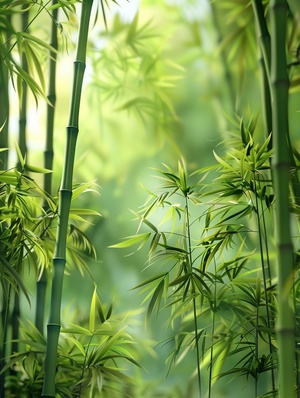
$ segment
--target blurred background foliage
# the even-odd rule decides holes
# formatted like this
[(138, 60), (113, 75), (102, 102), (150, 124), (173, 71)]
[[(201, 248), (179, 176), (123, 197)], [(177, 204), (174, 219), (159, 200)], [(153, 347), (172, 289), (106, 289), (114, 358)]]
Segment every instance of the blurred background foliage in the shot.
[[(210, 3), (205, 0), (154, 0), (122, 1), (118, 5), (111, 2), (106, 12), (107, 29), (100, 17), (90, 31), (85, 84), (81, 112), (74, 183), (93, 182), (92, 190), (74, 201), (74, 207), (93, 209), (102, 214), (100, 218), (91, 217), (85, 231), (92, 240), (97, 253), (97, 260), (89, 260), (89, 266), (103, 303), (114, 301), (115, 313), (131, 312), (130, 332), (134, 335), (139, 346), (139, 359), (145, 370), (134, 370), (141, 397), (154, 397), (165, 391), (165, 397), (193, 397), (189, 378), (195, 367), (186, 360), (172, 369), (168, 377), (165, 361), (171, 347), (158, 343), (166, 337), (167, 313), (160, 313), (157, 318), (152, 317), (146, 330), (144, 323), (145, 309), (140, 306), (142, 299), (132, 288), (146, 278), (148, 270), (144, 271), (148, 254), (144, 248), (132, 255), (108, 247), (135, 233), (137, 226), (129, 209), (136, 210), (148, 196), (142, 185), (150, 189), (156, 184), (151, 168), (167, 163), (171, 167), (176, 166), (179, 158), (183, 156), (190, 172), (215, 162), (213, 151), (220, 142), (227, 139), (230, 122), (228, 117), (258, 115), (257, 129), (258, 139), (263, 139), (258, 55), (252, 6), (248, 0), (217, 0)], [(72, 66), (78, 22), (77, 15), (66, 11), (67, 17), (61, 10), (58, 18), (60, 23), (54, 153), (53, 194), (58, 191), (62, 166), (72, 73)], [(85, 315), (94, 290), (94, 283), (86, 273), (83, 277), (78, 270), (72, 269), (72, 275), (65, 278), (63, 296), (63, 319), (73, 314), (75, 320)], [(28, 163), (41, 165), (44, 147), (44, 129), (46, 117), (45, 103), (40, 99), (37, 107), (32, 94), (28, 118)], [(295, 143), (299, 145), (299, 93), (296, 83), (290, 98), (291, 135)], [(214, 396), (250, 396), (251, 384), (238, 378), (239, 388), (229, 390), (225, 378), (219, 382)], [(48, 42), (47, 13), (42, 13), (30, 27), (32, 34)], [(17, 101), (11, 101), (10, 132), (10, 148), (17, 139), (18, 111)], [(27, 281), (31, 286), (31, 309), (23, 299), (22, 308), (31, 319), (34, 306), (34, 282), (30, 273)], [(299, 56), (299, 33), (291, 44), (291, 61)], [(46, 69), (45, 56), (40, 52), (43, 74)], [(17, 161), (11, 150), (9, 161), (12, 166)], [(168, 395), (172, 385), (176, 390)], [(37, 70), (33, 75), (39, 80)], [(11, 87), (12, 96), (17, 95)]]

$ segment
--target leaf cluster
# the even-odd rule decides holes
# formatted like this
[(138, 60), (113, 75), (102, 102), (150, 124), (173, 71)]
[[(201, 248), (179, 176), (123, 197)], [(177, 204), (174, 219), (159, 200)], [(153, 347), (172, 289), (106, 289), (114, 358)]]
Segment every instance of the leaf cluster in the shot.
[[(91, 301), (89, 315), (87, 322), (83, 321), (81, 325), (77, 323), (70, 323), (63, 329), (59, 344), (57, 368), (57, 380), (56, 389), (59, 397), (96, 397), (106, 393), (113, 396), (124, 389), (127, 384), (133, 383), (122, 369), (121, 363), (129, 363), (138, 366), (134, 358), (133, 339), (126, 331), (126, 318), (121, 319), (112, 315), (112, 304), (108, 309), (102, 304), (95, 288)], [(36, 397), (41, 395), (43, 370), (46, 347), (46, 340), (31, 322), (21, 326), (21, 337), (18, 342), (25, 348), (13, 354), (1, 372), (11, 367), (14, 371), (14, 375), (6, 379), (12, 397)], [(78, 313), (73, 315), (78, 318)]]
[[(0, 176), (0, 209), (1, 279), (2, 288), (8, 294), (7, 286), (12, 286), (17, 292), (21, 289), (29, 301), (28, 291), (22, 280), (27, 263), (30, 270), (35, 272), (36, 280), (45, 268), (51, 268), (54, 248), (57, 219), (58, 198), (50, 196), (40, 186), (27, 172), (31, 172), (44, 174), (51, 171), (29, 165), (23, 157), (17, 147), (21, 167), (21, 171), (16, 169), (1, 171)], [(99, 213), (89, 209), (72, 208), (69, 225), (69, 236), (67, 245), (69, 264), (75, 264), (81, 272), (88, 268), (86, 264), (86, 255), (96, 255), (94, 247), (81, 226), (88, 221), (83, 217), (99, 216)], [(86, 183), (73, 186), (73, 200), (84, 193), (91, 190), (91, 184)], [(47, 212), (43, 207), (47, 202)]]
[(155, 26), (151, 20), (141, 24), (138, 13), (131, 23), (123, 22), (118, 14), (116, 15), (109, 33), (100, 33), (103, 46), (99, 47), (99, 37), (96, 38), (91, 56), (93, 71), (92, 81), (90, 87), (100, 93), (101, 98), (112, 103), (116, 111), (127, 111), (138, 117), (145, 127), (150, 123), (156, 123), (156, 127), (164, 130), (178, 119), (172, 100), (172, 90), (177, 82), (181, 77), (183, 69), (170, 60), (165, 52), (167, 36), (159, 26)]
[[(276, 290), (272, 275), (272, 267), (270, 263), (270, 252), (272, 245), (268, 239), (267, 228), (272, 228), (271, 218), (274, 196), (270, 173), (270, 163), (272, 155), (269, 145), (271, 137), (258, 144), (255, 139), (256, 120), (252, 118), (247, 123), (242, 119), (233, 121), (234, 128), (224, 145), (226, 149), (224, 155), (215, 155), (217, 164), (196, 171), (189, 175), (184, 160), (179, 161), (177, 171), (164, 164), (164, 170), (156, 170), (160, 184), (156, 191), (148, 191), (149, 198), (139, 211), (134, 213), (139, 222), (137, 234), (112, 247), (125, 248), (136, 245), (138, 251), (147, 244), (149, 255), (147, 268), (152, 269), (152, 276), (135, 286), (144, 296), (143, 302), (148, 302), (147, 318), (163, 309), (170, 311), (168, 323), (173, 326), (175, 334), (168, 340), (175, 346), (169, 357), (170, 366), (180, 363), (195, 347), (200, 363), (196, 366), (210, 369), (210, 383), (214, 383), (219, 378), (230, 374), (252, 376), (257, 382), (261, 373), (274, 371), (276, 365), (274, 321), (276, 309)], [(236, 365), (228, 370), (222, 370), (230, 358), (236, 358)]]

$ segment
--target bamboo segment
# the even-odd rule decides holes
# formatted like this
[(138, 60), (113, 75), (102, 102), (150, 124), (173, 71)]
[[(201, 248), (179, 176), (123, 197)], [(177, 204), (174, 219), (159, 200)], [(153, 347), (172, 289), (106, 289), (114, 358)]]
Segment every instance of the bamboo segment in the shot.
[[(27, 139), (26, 135), (27, 115), (27, 98), (28, 86), (24, 79), (22, 82), (22, 94), (19, 115), (19, 143), (18, 143), (21, 153), (24, 159), (27, 152)], [(22, 30), (24, 33), (27, 29), (28, 31), (29, 12), (25, 10), (22, 14)], [(28, 65), (27, 58), (24, 52), (22, 55), (22, 70), (28, 73)], [(20, 171), (21, 166), (19, 160), (17, 166)], [(23, 8), (26, 9), (27, 5), (24, 5)]]
[[(54, 157), (53, 146), (54, 118), (56, 98), (56, 63), (57, 55), (54, 51), (50, 58), (49, 67), (49, 79), (48, 98), (49, 102), (47, 105), (47, 121), (46, 144), (44, 155), (44, 167), (49, 170), (52, 170), (53, 166), (53, 155)], [(47, 274), (45, 269), (44, 269), (40, 278), (37, 283), (37, 294), (35, 322), (37, 328), (43, 335), (44, 327), (44, 315), (47, 280)], [(57, 28), (56, 22), (58, 15), (58, 8), (55, 8), (52, 12), (51, 45), (56, 51), (58, 47)], [(44, 173), (44, 191), (51, 195), (52, 187), (52, 173)], [(45, 211), (49, 210), (49, 205), (46, 200), (43, 206)], [(57, 4), (57, 0), (53, 0), (52, 5)]]
[(53, 261), (53, 273), (51, 297), (49, 321), (47, 328), (47, 344), (45, 366), (45, 371), (42, 397), (55, 397), (55, 382), (57, 351), (60, 328), (60, 318), (62, 291), (64, 271), (66, 262), (66, 245), (68, 229), (68, 222), (70, 206), (72, 194), (72, 183), (75, 153), (78, 130), (78, 121), (83, 78), (85, 67), (86, 50), (90, 17), (93, 0), (83, 0), (76, 57), (74, 64), (74, 73), (69, 122), (67, 128), (67, 139), (63, 174), (59, 196), (58, 227), (56, 241), (56, 246)]
[(275, 230), (275, 239), (277, 251), (278, 285), (278, 310), (277, 329), (279, 372), (279, 398), (295, 397), (295, 347), (294, 324), (294, 311), (291, 298), (291, 292), (293, 280), (293, 251), (290, 228), (289, 195), (289, 187), (291, 159), (288, 134), (288, 96), (289, 82), (287, 74), (286, 59), (286, 25), (288, 8), (285, 0), (272, 0), (270, 6), (271, 32), (272, 41), (271, 46), (271, 85), (273, 104), (272, 120), (273, 128), (274, 158), (272, 163), (276, 201), (274, 224)]
[[(9, 110), (9, 106), (8, 83), (8, 71), (6, 67), (2, 61), (0, 64), (0, 130), (1, 128), (0, 137), (0, 148), (8, 148), (8, 130)], [(8, 151), (0, 151), (0, 170), (6, 170), (8, 165)]]
[(261, 0), (252, 0), (252, 4), (255, 17), (256, 24), (259, 41), (259, 45), (262, 53), (264, 62), (268, 76), (269, 76), (271, 59), (271, 40), (264, 14), (264, 10), (263, 5)]
[[(0, 148), (8, 148), (8, 132), (9, 110), (8, 74), (8, 70), (3, 62), (0, 62), (0, 128), (2, 129), (0, 133)], [(2, 290), (1, 294), (2, 304), (2, 308), (0, 314), (0, 368), (2, 369), (5, 363), (5, 343), (7, 336), (8, 302), (9, 304), (6, 288), (3, 288), (6, 281), (2, 280)], [(8, 151), (0, 151), (0, 170), (6, 170), (8, 167)], [(0, 376), (0, 397), (4, 396), (4, 383), (5, 375), (3, 372)], [(0, 253), (5, 253), (5, 245), (1, 243), (0, 246)], [(7, 227), (1, 222), (0, 227), (1, 233)], [(0, 206), (4, 206), (4, 202), (2, 200)], [(1, 48), (4, 48), (3, 43), (1, 43)]]
[[(252, 0), (252, 4), (255, 18), (257, 35), (259, 47), (260, 56), (260, 60), (262, 96), (262, 100), (264, 117), (264, 121), (266, 132), (266, 136), (267, 138), (272, 131), (272, 111), (271, 104), (270, 81), (270, 75), (271, 53), (271, 41), (264, 13), (264, 8), (261, 0)], [(269, 149), (271, 149), (272, 141), (270, 141)]]

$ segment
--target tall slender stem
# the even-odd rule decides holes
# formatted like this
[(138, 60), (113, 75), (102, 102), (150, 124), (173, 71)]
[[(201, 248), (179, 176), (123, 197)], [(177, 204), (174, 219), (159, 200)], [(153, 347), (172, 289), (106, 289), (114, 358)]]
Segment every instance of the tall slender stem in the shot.
[[(8, 70), (6, 66), (1, 59), (0, 66), (0, 128), (2, 128), (0, 135), (0, 149), (8, 148), (8, 133), (9, 111), (9, 103), (8, 80)], [(0, 151), (0, 170), (6, 170), (8, 166), (8, 151)]]
[[(270, 80), (271, 50), (271, 40), (265, 17), (264, 12), (264, 8), (261, 0), (252, 0), (252, 4), (256, 23), (256, 28), (259, 48), (260, 58), (262, 101), (263, 110), (266, 136), (268, 137), (272, 130), (272, 108), (271, 103)], [(269, 143), (269, 148), (273, 147), (272, 146), (272, 138)]]
[[(265, 302), (266, 314), (266, 320), (267, 326), (270, 330), (271, 325), (270, 318), (271, 320), (270, 313), (270, 309), (267, 284), (266, 268), (263, 244), (263, 235), (260, 217), (263, 221), (263, 227), (265, 224), (263, 207), (261, 200), (259, 209), (258, 193), (256, 187), (260, 182), (256, 180), (255, 173), (254, 173), (255, 199), (255, 204), (257, 217), (257, 221), (259, 241), (260, 255), (262, 272), (263, 280), (263, 285)], [(275, 382), (274, 367), (271, 368), (271, 373), (272, 391), (275, 391)], [(270, 334), (268, 334), (268, 339), (269, 351), (271, 355), (273, 352), (273, 347)], [(267, 261), (267, 268), (270, 276), (269, 262)], [(264, 239), (267, 242), (267, 238), (265, 234)], [(261, 187), (258, 185), (258, 190)], [(267, 258), (268, 260), (268, 252), (267, 254)], [(259, 308), (259, 303), (257, 303), (257, 304)], [(267, 243), (264, 244), (267, 246)]]
[[(227, 84), (228, 91), (231, 108), (234, 110), (235, 108), (236, 97), (234, 84), (233, 81), (231, 72), (227, 61), (225, 52), (223, 48), (221, 48), (220, 52), (220, 56), (224, 73), (224, 77)], [(215, 3), (213, 0), (210, 4), (211, 10), (212, 20), (216, 31), (218, 44), (221, 44), (222, 40), (222, 34), (218, 17)]]
[[(49, 63), (49, 77), (48, 98), (49, 102), (47, 105), (47, 121), (46, 142), (46, 146), (44, 154), (44, 165), (46, 169), (52, 170), (53, 166), (53, 158), (54, 154), (53, 147), (54, 119), (56, 99), (56, 61), (57, 57), (56, 52), (52, 52)], [(35, 323), (38, 330), (43, 334), (44, 328), (44, 320), (45, 304), (47, 281), (47, 271), (44, 269), (39, 280), (37, 282), (37, 295), (36, 306)], [(51, 45), (56, 51), (58, 47), (57, 26), (56, 22), (58, 15), (58, 8), (55, 8), (52, 12)], [(44, 191), (51, 195), (52, 187), (52, 173), (44, 173)], [(45, 211), (49, 210), (48, 202), (45, 200), (43, 206)], [(57, 2), (57, 0), (53, 0), (52, 3), (53, 7)]]
[(216, 301), (217, 293), (217, 272), (216, 261), (214, 257), (214, 297), (213, 301), (212, 326), (212, 330), (211, 334), (212, 334), (211, 342), (210, 355), (209, 376), (208, 394), (208, 398), (212, 398), (212, 371), (213, 367), (214, 347), (214, 336), (215, 332), (216, 314), (216, 309), (217, 305)]
[[(193, 319), (194, 323), (195, 343), (196, 352), (197, 370), (197, 378), (198, 386), (199, 398), (201, 398), (201, 393), (202, 387), (201, 382), (200, 359), (200, 353), (198, 339), (198, 334), (197, 313), (195, 293), (193, 290), (193, 295), (194, 295), (192, 300), (193, 304)], [(192, 267), (193, 263), (192, 254), (191, 235), (190, 226), (189, 212), (188, 199), (185, 193), (185, 205), (186, 221), (188, 252), (189, 256), (190, 272), (192, 272)]]
[[(23, 158), (26, 156), (27, 152), (26, 131), (27, 129), (27, 110), (28, 94), (27, 84), (23, 79), (22, 84), (22, 94), (20, 107), (19, 114), (19, 147)], [(14, 292), (14, 303), (12, 312), (11, 317), (12, 337), (14, 341), (11, 348), (13, 354), (13, 351), (17, 352), (18, 350), (19, 325), (20, 311), (20, 296), (17, 288)], [(26, 9), (27, 5), (24, 5), (23, 8), (25, 11), (22, 12), (21, 17), (21, 23), (22, 31), (24, 32), (28, 25), (29, 13)], [(25, 52), (23, 52), (22, 57), (22, 69), (26, 72), (28, 72), (28, 64)], [(22, 261), (22, 255), (19, 260), (17, 265), (18, 269), (17, 271), (21, 273)], [(17, 167), (21, 172), (21, 165), (18, 159)]]
[[(10, 108), (9, 105), (9, 78), (8, 69), (1, 58), (0, 67), (0, 127), (2, 127), (0, 134), (0, 149), (8, 148), (9, 115)], [(2, 369), (5, 363), (5, 345), (7, 330), (7, 323), (9, 311), (9, 302), (8, 297), (9, 283), (2, 277), (0, 293), (2, 300), (2, 305), (0, 317), (0, 368)], [(0, 170), (7, 170), (8, 166), (8, 151), (0, 151)], [(0, 373), (0, 397), (4, 396), (4, 385), (5, 373)], [(3, 49), (7, 46), (3, 43), (8, 43), (7, 35), (0, 36), (1, 43), (1, 49)], [(5, 258), (6, 250), (6, 246), (2, 243), (0, 245), (0, 252)], [(1, 234), (7, 227), (7, 224), (3, 222), (0, 225)], [(1, 200), (1, 208), (5, 203)], [(10, 19), (10, 15), (6, 17)]]
[(289, 189), (291, 158), (289, 142), (288, 103), (288, 95), (289, 83), (286, 64), (286, 31), (288, 6), (285, 0), (271, 0), (270, 7), (271, 35), (272, 39), (271, 48), (271, 87), (273, 103), (272, 121), (273, 131), (274, 159), (272, 165), (276, 202), (274, 222), (276, 247), (277, 251), (278, 291), (278, 306), (277, 327), (279, 374), (279, 398), (295, 397), (295, 347), (294, 324), (294, 310), (291, 298), (291, 293), (293, 281), (293, 248), (291, 238)]
[[(21, 153), (23, 157), (26, 155), (27, 151), (26, 133), (27, 117), (27, 98), (28, 86), (24, 79), (22, 82), (22, 94), (20, 107), (19, 118), (19, 146)], [(29, 15), (29, 11), (22, 11), (22, 31), (25, 32), (28, 27)], [(28, 73), (28, 64), (25, 52), (23, 52), (22, 57), (22, 69)], [(17, 168), (20, 169), (20, 163), (18, 162)], [(24, 5), (23, 8), (27, 8), (27, 5)]]
[(76, 58), (74, 62), (74, 75), (69, 120), (67, 128), (67, 139), (64, 164), (62, 179), (59, 195), (58, 226), (55, 251), (53, 259), (53, 270), (50, 311), (47, 329), (47, 343), (44, 382), (43, 386), (42, 397), (55, 397), (55, 382), (57, 355), (58, 342), (60, 330), (60, 319), (63, 279), (66, 261), (66, 246), (68, 230), (68, 222), (72, 191), (73, 172), (76, 146), (78, 131), (78, 122), (83, 79), (85, 69), (86, 49), (87, 45), (89, 24), (93, 0), (83, 0), (82, 7), (77, 48)]

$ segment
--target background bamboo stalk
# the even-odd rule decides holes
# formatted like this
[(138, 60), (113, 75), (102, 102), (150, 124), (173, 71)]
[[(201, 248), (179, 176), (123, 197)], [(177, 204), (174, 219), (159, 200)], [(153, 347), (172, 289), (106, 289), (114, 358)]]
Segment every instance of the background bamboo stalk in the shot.
[[(53, 146), (54, 122), (56, 98), (56, 66), (57, 54), (56, 52), (52, 52), (49, 63), (49, 75), (48, 98), (49, 102), (47, 105), (47, 120), (46, 143), (44, 155), (44, 167), (49, 170), (53, 170), (53, 159), (54, 155)], [(45, 300), (46, 296), (47, 278), (47, 270), (44, 268), (40, 278), (37, 282), (37, 297), (36, 304), (35, 323), (38, 330), (43, 334), (44, 328)], [(58, 8), (54, 8), (52, 12), (51, 42), (50, 44), (56, 51), (58, 48), (57, 25), (58, 12)], [(52, 173), (44, 173), (44, 188), (45, 192), (51, 195), (52, 187)], [(43, 207), (46, 212), (49, 210), (49, 204), (45, 199)], [(52, 5), (57, 4), (57, 0), (53, 0)]]
[[(22, 94), (20, 107), (19, 118), (19, 148), (24, 159), (27, 152), (26, 134), (27, 116), (27, 99), (28, 85), (24, 79), (22, 82)], [(22, 28), (22, 32), (28, 31), (29, 11), (23, 11), (21, 15), (22, 15), (22, 20), (21, 24)], [(22, 57), (22, 70), (28, 74), (28, 63), (26, 57), (25, 52), (23, 52)], [(17, 166), (19, 171), (21, 167), (19, 160)], [(26, 3), (22, 8), (27, 8)]]
[(72, 193), (72, 184), (74, 163), (76, 144), (78, 132), (78, 123), (82, 86), (85, 67), (86, 51), (90, 17), (93, 0), (83, 0), (82, 7), (76, 57), (74, 64), (74, 72), (71, 105), (67, 129), (67, 139), (64, 166), (59, 197), (58, 226), (55, 251), (53, 259), (53, 274), (49, 320), (47, 328), (47, 344), (45, 364), (45, 370), (42, 397), (55, 397), (55, 379), (58, 341), (60, 329), (60, 317), (63, 279), (66, 260), (66, 245), (68, 230), (68, 222), (70, 205)]
[[(252, 0), (252, 5), (254, 13), (255, 19), (259, 50), (261, 80), (262, 102), (264, 118), (265, 128), (266, 131), (265, 134), (267, 138), (272, 131), (272, 109), (271, 102), (270, 81), (269, 77), (270, 73), (271, 53), (271, 40), (268, 28), (265, 17), (265, 13), (263, 5), (260, 0)], [(272, 146), (272, 138), (269, 143), (269, 150)]]
[[(259, 177), (256, 182), (255, 175), (254, 173), (255, 198), (255, 202), (257, 221), (258, 235), (259, 239), (260, 257), (262, 272), (263, 291), (265, 300), (266, 320), (267, 327), (268, 327), (270, 331), (273, 326), (273, 321), (271, 318), (270, 304), (269, 301), (268, 290), (271, 286), (271, 275), (270, 264), (268, 260), (268, 249), (267, 236), (265, 228), (265, 216), (262, 201), (259, 201), (258, 195), (257, 188), (260, 189)], [(271, 374), (272, 390), (275, 395), (275, 378), (274, 369), (272, 366), (270, 370)], [(271, 335), (269, 333), (268, 337), (269, 353), (273, 356), (274, 349), (272, 343)], [(256, 357), (259, 358), (258, 353), (258, 324), (256, 330), (257, 336), (257, 340), (256, 347), (257, 353)], [(259, 306), (260, 304), (258, 299), (257, 308), (257, 321), (259, 318)], [(256, 383), (257, 387), (258, 378), (257, 376)], [(266, 253), (264, 253), (264, 248), (265, 246)], [(267, 272), (269, 277), (267, 279)]]
[[(28, 87), (27, 83), (23, 79), (22, 84), (22, 93), (19, 114), (19, 148), (24, 160), (26, 158), (27, 152), (26, 132), (27, 128), (27, 114), (28, 92)], [(14, 295), (14, 299), (11, 297), (10, 301), (14, 302), (11, 316), (12, 336), (13, 342), (11, 348), (11, 353), (18, 352), (18, 346), (19, 330), (20, 308), (20, 293), (18, 288), (14, 290), (10, 290), (12, 295)], [(23, 9), (26, 9), (21, 14), (21, 24), (22, 32), (28, 30), (29, 15), (29, 11), (27, 9), (27, 5), (23, 5)], [(28, 64), (25, 53), (23, 51), (21, 64), (22, 70), (28, 73)], [(22, 267), (23, 253), (21, 253), (16, 269), (19, 274), (22, 274)], [(19, 159), (17, 161), (17, 169), (23, 172), (21, 163)], [(13, 370), (10, 372), (13, 373)]]
[[(3, 62), (1, 62), (0, 65), (0, 128), (2, 128), (0, 135), (0, 148), (8, 148), (8, 132), (9, 110), (9, 106), (8, 83), (8, 71)], [(8, 160), (8, 151), (0, 151), (0, 170), (7, 170)]]
[[(220, 56), (222, 65), (224, 72), (224, 77), (227, 85), (230, 104), (232, 108), (232, 110), (235, 110), (236, 100), (236, 94), (234, 85), (231, 72), (226, 58), (226, 54), (223, 48), (221, 48), (220, 51)], [(223, 39), (220, 25), (217, 13), (215, 2), (212, 1), (210, 4), (211, 9), (211, 13), (213, 24), (214, 24), (217, 36), (217, 42), (219, 46), (221, 44)]]
[[(1, 59), (0, 66), (0, 127), (2, 127), (0, 134), (0, 148), (8, 148), (8, 136), (9, 116), (10, 114), (9, 109), (8, 74), (8, 70)], [(8, 283), (2, 279), (1, 282), (2, 292), (1, 290), (2, 305), (0, 323), (1, 321), (0, 330), (0, 368), (2, 369), (4, 365), (5, 349), (5, 344), (7, 331), (8, 309)], [(6, 170), (8, 166), (8, 151), (0, 151), (0, 170)], [(4, 396), (4, 384), (5, 374), (1, 373), (0, 376), (0, 396)], [(2, 242), (0, 245), (0, 253), (5, 256), (5, 246)], [(1, 222), (0, 226), (1, 232), (8, 226)], [(4, 35), (4, 40), (7, 40), (7, 35)], [(1, 43), (1, 48), (5, 47), (3, 43)]]
[(278, 304), (277, 327), (279, 372), (279, 398), (295, 397), (295, 347), (294, 324), (294, 311), (290, 295), (293, 281), (293, 249), (291, 240), (289, 202), (289, 188), (291, 160), (288, 134), (288, 97), (289, 83), (286, 64), (286, 34), (287, 12), (288, 8), (285, 0), (272, 0), (270, 6), (271, 36), (272, 36), (271, 51), (271, 85), (273, 104), (272, 122), (273, 128), (274, 159), (272, 164), (276, 202), (274, 223), (277, 254), (278, 282)]

